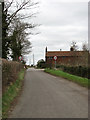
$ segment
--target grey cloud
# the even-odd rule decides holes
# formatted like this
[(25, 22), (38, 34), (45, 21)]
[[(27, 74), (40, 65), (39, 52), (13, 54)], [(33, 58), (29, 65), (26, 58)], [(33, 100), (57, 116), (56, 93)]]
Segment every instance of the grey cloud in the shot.
[(31, 55), (31, 57), (34, 52), (35, 56), (35, 62), (36, 62), (40, 59), (45, 58), (45, 47), (48, 46), (48, 50), (61, 50), (59, 49), (65, 50), (69, 50), (72, 41), (76, 41), (79, 46), (80, 50), (81, 49), (82, 43), (88, 40), (88, 4), (86, 3), (62, 3), (58, 1), (60, 0), (44, 0), (41, 2), (40, 9), (40, 13), (37, 17), (32, 19), (33, 22), (40, 24), (43, 24), (37, 29), (42, 33), (36, 36), (31, 37), (30, 41), (32, 42), (32, 46), (33, 46)]
[(61, 25), (73, 24), (77, 24), (77, 25), (82, 23), (83, 25), (83, 23), (86, 24), (85, 21), (87, 18), (88, 10), (88, 6), (87, 8), (88, 4), (86, 3), (74, 3), (76, 4), (70, 3), (60, 3), (55, 5), (49, 4), (45, 7), (41, 9), (41, 12), (39, 16), (38, 17), (37, 22), (39, 19), (39, 23), (40, 21), (42, 25), (43, 24), (47, 26), (47, 25), (51, 26), (49, 25), (55, 26), (53, 25), (57, 26), (56, 25), (58, 26), (59, 25), (63, 26)]

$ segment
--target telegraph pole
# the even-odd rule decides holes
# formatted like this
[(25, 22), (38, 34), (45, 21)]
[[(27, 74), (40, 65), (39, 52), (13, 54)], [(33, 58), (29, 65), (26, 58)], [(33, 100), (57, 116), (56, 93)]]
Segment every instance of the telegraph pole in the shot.
[(33, 55), (33, 67), (34, 65), (34, 53)]
[(31, 59), (29, 57), (29, 66), (31, 63)]

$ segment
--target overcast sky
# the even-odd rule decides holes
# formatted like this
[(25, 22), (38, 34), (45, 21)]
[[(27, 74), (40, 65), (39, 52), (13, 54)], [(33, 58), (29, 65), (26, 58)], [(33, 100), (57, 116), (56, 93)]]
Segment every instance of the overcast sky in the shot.
[(64, 51), (68, 51), (70, 50), (70, 46), (72, 41), (75, 41), (79, 47), (79, 51), (81, 48), (83, 43), (88, 42), (88, 1), (84, 0), (81, 0), (84, 2), (67, 2), (64, 0), (61, 3), (61, 0), (38, 0), (40, 1), (38, 10), (39, 14), (37, 14), (37, 17), (33, 18), (33, 22), (37, 23), (42, 25), (38, 27), (37, 26), (36, 31), (41, 33), (37, 35), (31, 37), (30, 40), (32, 44), (32, 51), (27, 57), (27, 64), (32, 64), (33, 62), (33, 55), (34, 53), (35, 63), (36, 64), (38, 60), (43, 59), (45, 59), (45, 48), (47, 45), (48, 51), (59, 51), (61, 48), (63, 52)]

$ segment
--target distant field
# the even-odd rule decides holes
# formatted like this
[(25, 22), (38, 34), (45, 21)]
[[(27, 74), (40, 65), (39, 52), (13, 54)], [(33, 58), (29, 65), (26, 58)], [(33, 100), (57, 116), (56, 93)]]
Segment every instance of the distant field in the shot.
[(50, 74), (62, 77), (74, 82), (75, 82), (84, 87), (88, 87), (87, 88), (89, 87), (90, 89), (90, 79), (84, 78), (70, 74), (59, 70), (51, 69), (45, 69), (45, 72), (50, 73)]

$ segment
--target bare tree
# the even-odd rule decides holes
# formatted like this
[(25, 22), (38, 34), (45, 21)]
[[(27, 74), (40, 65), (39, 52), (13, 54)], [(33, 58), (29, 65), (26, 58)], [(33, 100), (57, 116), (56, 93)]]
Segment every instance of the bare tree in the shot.
[(73, 41), (72, 40), (71, 47), (71, 51), (77, 51), (78, 49), (77, 43)]
[(78, 64), (78, 57), (77, 53), (78, 47), (76, 42), (74, 41), (72, 41), (70, 49), (71, 52), (72, 50), (72, 61), (71, 59), (70, 63), (72, 66), (77, 66)]
[[(35, 13), (30, 12), (31, 10), (31, 9), (35, 8), (38, 3), (35, 3), (30, 0), (4, 0), (4, 2), (2, 2), (2, 6), (3, 6), (2, 8), (3, 18), (2, 22), (3, 20), (2, 30), (3, 30), (2, 34), (3, 32), (2, 48), (2, 57), (6, 59), (7, 58), (7, 54), (9, 54), (9, 48), (11, 40), (7, 38), (10, 38), (8, 37), (10, 33), (10, 29), (12, 33), (11, 27), (15, 20), (18, 19), (16, 20), (20, 19), (25, 22), (25, 19), (31, 19), (31, 18)], [(32, 23), (29, 22), (28, 25), (29, 23), (29, 29), (33, 27), (33, 29), (36, 25)], [(26, 11), (29, 10), (29, 12)]]
[(83, 51), (88, 51), (88, 44), (87, 43), (83, 43), (82, 48)]
[[(30, 18), (37, 13), (34, 13), (30, 12), (32, 8), (35, 8), (38, 3), (39, 2), (34, 3), (34, 2), (31, 1), (33, 0), (5, 0), (4, 3), (4, 12), (8, 13), (7, 14), (8, 25), (10, 25), (10, 24), (15, 17), (15, 20), (17, 15), (17, 20), (19, 18), (20, 19), (24, 19), (25, 21), (26, 18)], [(29, 12), (24, 12), (28, 10), (29, 10)], [(11, 12), (12, 10), (13, 8), (13, 12)]]

